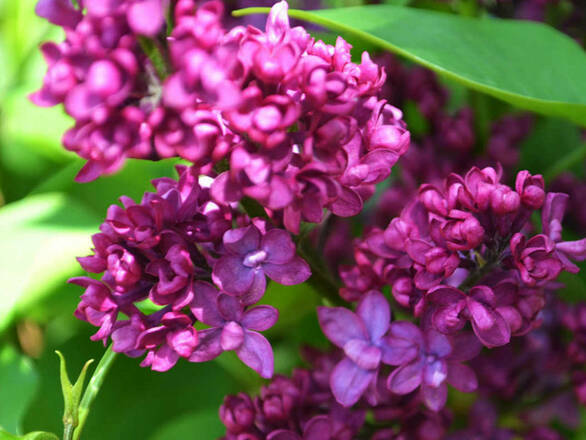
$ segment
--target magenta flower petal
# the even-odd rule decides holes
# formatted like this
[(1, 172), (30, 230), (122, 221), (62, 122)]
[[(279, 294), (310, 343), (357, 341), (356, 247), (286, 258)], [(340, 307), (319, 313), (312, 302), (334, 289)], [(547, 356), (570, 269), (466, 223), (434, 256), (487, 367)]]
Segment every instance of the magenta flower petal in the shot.
[(482, 343), (488, 347), (494, 347), (507, 344), (510, 340), (511, 332), (509, 325), (500, 314), (479, 302), (469, 298), (468, 303), (468, 309), (471, 315), (471, 321), (474, 332)]
[(294, 257), (291, 261), (285, 264), (277, 264), (265, 263), (262, 267), (267, 276), (280, 284), (287, 285), (294, 285), (302, 283), (308, 279), (311, 275), (311, 271), (308, 264), (304, 260), (299, 257)]
[(164, 21), (163, 0), (140, 0), (131, 4), (127, 12), (128, 22), (133, 31), (137, 33), (149, 36), (155, 36), (162, 28)]
[(259, 248), (261, 237), (259, 230), (253, 224), (247, 227), (235, 229), (231, 229), (225, 232), (223, 239), (224, 245), (227, 250), (235, 254), (244, 256), (249, 253), (255, 251)]
[(388, 379), (387, 384), (388, 389), (393, 393), (403, 395), (411, 392), (421, 385), (423, 377), (423, 369), (424, 365), (421, 359), (417, 359), (417, 360), (399, 367), (392, 372)]
[(557, 242), (561, 241), (562, 237), (561, 233), (562, 229), (561, 223), (564, 215), (567, 202), (569, 198), (568, 194), (558, 193), (547, 193), (545, 202), (542, 209), (542, 221), (543, 233), (550, 238), (553, 242)]
[(220, 341), (221, 346), (224, 351), (235, 350), (241, 347), (244, 341), (245, 331), (241, 325), (236, 322), (233, 321), (229, 322), (223, 327), (221, 336)]
[(210, 326), (222, 326), (225, 322), (218, 311), (217, 300), (219, 292), (209, 283), (201, 281), (196, 281), (194, 285), (195, 296), (193, 302), (190, 307), (191, 310), (198, 320)]
[(421, 390), (422, 394), (423, 400), (426, 406), (433, 411), (438, 411), (442, 409), (445, 405), (447, 400), (447, 386), (445, 382), (437, 387), (423, 385)]
[(37, 15), (46, 19), (50, 22), (56, 25), (65, 27), (74, 28), (82, 18), (82, 13), (74, 8), (70, 0), (39, 0), (35, 7), (35, 12)]
[(262, 378), (271, 378), (273, 374), (274, 362), (272, 347), (265, 337), (258, 333), (253, 331), (245, 331), (244, 340), (242, 346), (235, 351), (242, 362), (257, 372)]
[(447, 382), (454, 387), (459, 390), (466, 393), (475, 391), (478, 386), (477, 378), (475, 372), (469, 366), (454, 362), (448, 363), (448, 371)]
[(390, 321), (390, 310), (389, 305), (385, 297), (380, 292), (372, 290), (367, 293), (360, 301), (357, 308), (356, 313), (362, 320), (365, 325), (370, 336), (370, 340), (374, 342), (378, 341), (388, 330)]
[(240, 303), (239, 300), (232, 296), (220, 293), (217, 299), (217, 307), (223, 320), (228, 321), (233, 321), (240, 322), (242, 315), (243, 307)]
[(272, 229), (267, 232), (261, 240), (261, 249), (267, 252), (267, 263), (277, 264), (283, 264), (287, 263), (293, 259), (295, 255), (295, 246), (289, 234), (285, 231), (281, 229)]
[(215, 280), (225, 292), (229, 294), (238, 296), (248, 292), (254, 281), (255, 275), (255, 271), (252, 269), (243, 265), (240, 257), (233, 255), (225, 255), (218, 260), (214, 266), (213, 273)]
[(332, 428), (330, 420), (327, 416), (323, 415), (321, 416), (316, 416), (309, 420), (304, 428), (304, 433), (303, 440), (326, 440), (331, 438), (332, 434)]
[(278, 310), (274, 307), (267, 305), (261, 305), (246, 311), (240, 323), (246, 328), (257, 331), (263, 331), (269, 329), (277, 322), (279, 314)]
[(189, 358), (189, 362), (205, 362), (213, 359), (220, 355), (222, 351), (220, 340), (222, 329), (220, 328), (211, 328), (198, 331), (199, 341), (193, 352)]
[(280, 429), (270, 433), (266, 438), (266, 440), (302, 440), (302, 438), (297, 434), (289, 430), (281, 429)]
[(338, 363), (332, 372), (330, 378), (330, 385), (333, 395), (340, 404), (347, 407), (351, 406), (357, 402), (376, 375), (376, 371), (366, 370), (361, 368), (348, 358), (345, 358)]
[(353, 339), (368, 340), (368, 335), (363, 323), (356, 314), (345, 308), (341, 307), (318, 307), (317, 312), (320, 325), (323, 332), (329, 340), (337, 346), (343, 348), (346, 343)]
[(163, 372), (167, 371), (173, 367), (177, 362), (179, 358), (179, 354), (173, 350), (170, 346), (165, 344), (156, 350), (152, 359), (151, 369), (154, 371)]

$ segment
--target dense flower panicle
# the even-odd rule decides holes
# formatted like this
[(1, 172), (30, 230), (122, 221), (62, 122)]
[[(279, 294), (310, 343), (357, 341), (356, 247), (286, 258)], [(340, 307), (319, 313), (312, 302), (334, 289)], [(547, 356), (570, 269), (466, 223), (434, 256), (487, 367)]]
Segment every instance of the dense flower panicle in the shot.
[[(341, 268), (341, 275), (346, 284), (340, 293), (347, 300), (356, 301), (369, 289), (390, 285), (393, 296), (399, 304), (412, 310), (425, 326), (450, 335), (460, 332), (469, 323), (479, 341), (490, 348), (508, 343), (511, 336), (524, 334), (539, 324), (539, 312), (544, 308), (543, 290), (564, 270), (574, 272), (578, 269), (572, 261), (583, 261), (586, 244), (585, 239), (569, 242), (561, 241), (561, 223), (567, 196), (557, 193), (545, 193), (542, 176), (533, 176), (526, 171), (518, 172), (515, 189), (500, 183), (500, 170), (488, 167), (483, 169), (473, 168), (464, 176), (452, 174), (446, 178), (443, 186), (425, 184), (420, 187), (418, 199), (409, 205), (383, 229), (373, 228), (355, 244), (356, 266)], [(531, 213), (541, 207), (543, 217), (543, 233), (527, 237)]]
[[(264, 224), (259, 218), (252, 220), (228, 206), (219, 206), (210, 199), (209, 190), (198, 183), (199, 169), (178, 166), (179, 180), (164, 178), (153, 180), (157, 192), (145, 194), (140, 204), (122, 196), (123, 207), (114, 205), (109, 208), (106, 221), (101, 227), (101, 232), (93, 236), (94, 254), (78, 260), (87, 272), (105, 273), (100, 281), (85, 277), (70, 280), (86, 289), (76, 312), (77, 317), (100, 328), (91, 339), (107, 341), (111, 337), (114, 351), (134, 356), (147, 355), (141, 365), (160, 371), (168, 370), (182, 357), (196, 363), (213, 359), (224, 351), (234, 350), (242, 361), (266, 378), (273, 375), (273, 354), (269, 342), (259, 333), (273, 326), (278, 316), (277, 310), (269, 306), (250, 307), (263, 296), (265, 289), (264, 272), (279, 283), (293, 284), (305, 281), (311, 274), (307, 264), (295, 255), (295, 247), (287, 232), (279, 229), (263, 229), (263, 238), (256, 224)], [(247, 270), (253, 279), (257, 270), (263, 284), (240, 292), (218, 290), (207, 281), (218, 275), (220, 289), (234, 285), (235, 280), (243, 281)], [(157, 311), (146, 314), (139, 304), (148, 298)], [(211, 327), (196, 331), (194, 325), (197, 320)], [(236, 265), (226, 267), (226, 259), (237, 259)], [(240, 257), (235, 256), (239, 250), (249, 250)], [(242, 228), (232, 229), (232, 223), (241, 224)], [(121, 313), (129, 319), (120, 319)]]
[[(65, 135), (64, 145), (89, 161), (78, 176), (78, 180), (87, 181), (119, 169), (127, 157), (152, 159), (179, 156), (201, 168), (226, 160), (231, 168), (217, 177), (211, 187), (214, 201), (224, 204), (238, 201), (245, 196), (256, 199), (269, 213), (272, 219), (297, 234), (301, 222), (321, 222), (324, 208), (344, 217), (355, 215), (374, 191), (374, 185), (389, 176), (392, 167), (409, 146), (409, 135), (399, 110), (377, 96), (387, 76), (364, 52), (360, 65), (351, 61), (349, 44), (339, 37), (334, 47), (315, 40), (301, 27), (290, 28), (286, 2), (275, 3), (268, 18), (265, 33), (253, 27), (237, 27), (226, 33), (221, 24), (223, 7), (220, 1), (211, 1), (198, 6), (190, 0), (174, 3), (174, 26), (164, 45), (161, 18), (169, 3), (162, 0), (129, 0), (101, 6), (96, 2), (87, 2), (85, 14), (62, 2), (46, 0), (39, 3), (38, 13), (66, 28), (66, 39), (60, 46), (48, 42), (43, 49), (49, 68), (42, 89), (31, 97), (39, 106), (64, 103), (66, 110), (76, 121), (76, 126)], [(170, 61), (167, 77), (147, 58), (140, 43), (144, 35), (160, 39), (154, 43)]]

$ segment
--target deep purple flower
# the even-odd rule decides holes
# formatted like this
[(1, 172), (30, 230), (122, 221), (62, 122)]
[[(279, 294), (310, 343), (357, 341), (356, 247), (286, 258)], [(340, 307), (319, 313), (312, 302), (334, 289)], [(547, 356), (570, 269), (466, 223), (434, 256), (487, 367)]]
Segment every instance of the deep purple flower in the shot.
[(139, 335), (137, 342), (137, 347), (147, 350), (147, 355), (141, 363), (141, 366), (150, 366), (153, 371), (165, 372), (174, 366), (180, 357), (189, 358), (198, 344), (198, 333), (193, 326), (193, 322), (191, 318), (179, 312), (167, 312), (162, 317), (160, 326), (150, 328)]
[(301, 283), (308, 279), (311, 274), (309, 267), (301, 258), (296, 255), (296, 248), (290, 236), (286, 231), (278, 229), (271, 229), (263, 234), (254, 224), (244, 228), (234, 229), (225, 232), (223, 240), (225, 253), (214, 265), (213, 276), (216, 283), (228, 294), (239, 296), (245, 296), (243, 300), (247, 305), (257, 302), (264, 293), (266, 286), (265, 275), (278, 283), (286, 285), (292, 285)]
[(255, 408), (251, 398), (246, 393), (240, 393), (236, 396), (229, 395), (225, 397), (224, 401), (219, 411), (221, 421), (223, 422), (229, 432), (236, 434), (246, 431), (253, 426), (256, 414)]
[(380, 362), (387, 363), (390, 355), (384, 336), (388, 329), (390, 320), (390, 309), (387, 301), (381, 293), (376, 291), (369, 291), (360, 301), (355, 313), (341, 307), (330, 308), (326, 307), (318, 307), (318, 316), (321, 328), (328, 339), (337, 346), (344, 350), (345, 356), (336, 366), (330, 377), (330, 386), (337, 401), (345, 406), (350, 406), (357, 402), (370, 384), (376, 379)]
[(480, 347), (474, 339), (463, 334), (451, 341), (444, 335), (432, 329), (423, 332), (412, 323), (404, 321), (391, 323), (387, 340), (391, 355), (387, 358), (390, 365), (399, 365), (388, 378), (387, 386), (391, 392), (398, 394), (408, 394), (420, 387), (424, 403), (433, 411), (438, 411), (445, 405), (447, 397), (447, 389), (446, 382), (463, 392), (473, 392), (477, 386), (477, 380), (473, 369), (459, 362), (468, 360), (476, 356)]
[(196, 318), (212, 328), (199, 331), (200, 342), (188, 359), (193, 362), (204, 362), (213, 359), (225, 351), (234, 350), (243, 363), (256, 371), (264, 378), (270, 378), (273, 373), (273, 353), (269, 342), (257, 331), (263, 331), (272, 327), (278, 318), (278, 312), (273, 306), (263, 305), (252, 308), (245, 311), (243, 306), (236, 298), (219, 292), (210, 284), (198, 281), (194, 284), (195, 298), (190, 307)]
[(467, 320), (471, 322), (474, 332), (480, 341), (488, 347), (493, 347), (503, 345), (509, 342), (511, 333), (510, 325), (499, 312), (495, 295), (490, 287), (480, 285), (472, 288), (468, 294), (456, 288), (448, 286), (439, 286), (431, 290), (424, 299), (428, 303), (431, 322), (435, 329), (443, 333), (452, 333), (463, 328)]
[(522, 280), (529, 286), (542, 285), (550, 281), (555, 280), (563, 268), (562, 264), (555, 251), (555, 244), (545, 235), (541, 234), (531, 237), (528, 241), (522, 234), (518, 233), (511, 238), (511, 251), (514, 258), (515, 264), (519, 271)]
[(333, 431), (331, 422), (328, 416), (323, 415), (319, 416), (316, 416), (309, 420), (305, 426), (303, 431), (303, 435), (301, 436), (294, 432), (289, 430), (281, 430), (273, 431), (267, 438), (267, 440), (332, 440), (338, 438)]

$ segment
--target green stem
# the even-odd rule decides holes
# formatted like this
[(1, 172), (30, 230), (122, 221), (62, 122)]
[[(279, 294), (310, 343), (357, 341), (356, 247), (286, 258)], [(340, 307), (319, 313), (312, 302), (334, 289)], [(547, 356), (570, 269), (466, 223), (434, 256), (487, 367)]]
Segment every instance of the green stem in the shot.
[(307, 283), (313, 287), (317, 293), (335, 305), (342, 306), (347, 304), (339, 295), (339, 285), (331, 276), (322, 259), (318, 257), (314, 248), (310, 245), (309, 240), (306, 238), (298, 241), (297, 249), (299, 256), (303, 258), (310, 266), (312, 274)]
[(63, 440), (71, 440), (73, 439), (73, 435), (75, 428), (76, 427), (71, 424), (67, 423), (64, 426)]
[(105, 378), (113, 363), (117, 354), (112, 349), (111, 345), (105, 352), (95, 370), (90, 380), (80, 403), (79, 410), (79, 422), (73, 434), (72, 440), (77, 440), (79, 439), (85, 423), (90, 411), (91, 406), (97, 395), (103, 383)]
[(143, 36), (139, 36), (138, 40), (141, 47), (144, 52), (150, 60), (161, 82), (168, 76), (168, 72), (167, 63), (165, 58), (160, 47), (157, 42), (153, 40)]

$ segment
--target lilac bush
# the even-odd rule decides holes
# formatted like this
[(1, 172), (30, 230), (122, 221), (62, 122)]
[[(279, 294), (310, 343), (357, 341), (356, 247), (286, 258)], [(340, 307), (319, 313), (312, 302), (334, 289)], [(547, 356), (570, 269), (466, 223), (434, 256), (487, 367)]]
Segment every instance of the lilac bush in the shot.
[[(361, 54), (360, 62), (352, 61), (351, 45), (339, 36), (333, 46), (315, 38), (302, 26), (291, 27), (285, 0), (272, 5), (264, 31), (252, 26), (222, 27), (223, 5), (220, 1), (168, 0), (83, 1), (39, 0), (36, 13), (65, 30), (65, 41), (41, 46), (48, 68), (41, 88), (29, 97), (38, 106), (61, 105), (76, 124), (64, 134), (63, 145), (87, 161), (75, 179), (84, 183), (119, 171), (127, 159), (180, 160), (176, 178), (157, 178), (139, 202), (121, 195), (119, 205), (111, 205), (93, 241), (92, 255), (77, 258), (82, 268), (93, 275), (70, 279), (84, 290), (74, 316), (98, 328), (92, 339), (132, 358), (142, 357), (141, 366), (164, 373), (180, 362), (208, 363), (229, 350), (267, 382), (254, 397), (244, 393), (226, 396), (219, 412), (227, 440), (407, 439), (524, 438), (558, 438), (547, 423), (564, 416), (554, 410), (561, 401), (569, 414), (586, 401), (586, 310), (583, 303), (571, 305), (556, 297), (563, 272), (575, 274), (586, 257), (586, 238), (565, 238), (562, 223), (570, 197), (556, 188), (576, 187), (562, 178), (549, 187), (542, 175), (519, 169), (519, 145), (531, 131), (532, 115), (506, 114), (493, 121), (483, 137), (474, 129), (478, 114), (469, 105), (448, 111), (449, 93), (429, 69), (403, 66), (394, 56)], [(310, 287), (324, 298), (315, 315), (329, 350), (301, 348), (307, 367), (295, 369), (289, 377), (276, 373), (272, 341), (261, 333), (273, 328), (283, 310), (262, 302), (271, 285)], [(448, 394), (448, 384), (460, 393), (476, 393), (467, 427), (451, 425), (457, 409)], [(529, 401), (556, 387), (563, 391), (527, 411), (496, 404), (519, 395), (519, 402)], [(428, 129), (412, 136), (397, 105), (415, 110)], [(499, 411), (507, 410), (525, 422), (520, 426), (500, 426)], [(342, 219), (362, 214), (355, 230)], [(398, 161), (401, 174), (387, 181)], [(583, 207), (573, 217), (581, 223)], [(555, 340), (562, 331), (567, 340)]]

